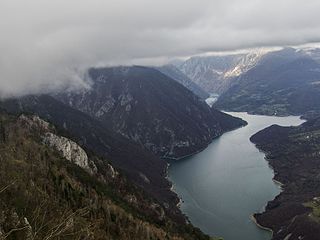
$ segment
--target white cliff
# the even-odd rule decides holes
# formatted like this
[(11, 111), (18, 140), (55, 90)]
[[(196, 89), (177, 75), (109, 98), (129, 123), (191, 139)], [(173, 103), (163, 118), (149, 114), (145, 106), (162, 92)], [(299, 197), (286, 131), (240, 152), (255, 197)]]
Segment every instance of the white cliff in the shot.
[(87, 155), (85, 151), (76, 143), (69, 139), (64, 137), (58, 136), (50, 132), (46, 132), (44, 138), (43, 137), (43, 142), (47, 145), (54, 148), (59, 151), (60, 151), (63, 157), (91, 173), (97, 172), (96, 171), (96, 167), (93, 162), (89, 160)]

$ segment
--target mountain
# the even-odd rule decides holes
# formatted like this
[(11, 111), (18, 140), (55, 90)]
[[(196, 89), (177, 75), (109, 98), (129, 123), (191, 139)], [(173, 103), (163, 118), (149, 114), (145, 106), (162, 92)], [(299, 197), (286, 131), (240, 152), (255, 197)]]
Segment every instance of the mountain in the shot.
[(176, 206), (179, 200), (175, 194), (170, 191), (171, 184), (166, 178), (167, 163), (150, 152), (141, 148), (138, 144), (136, 144), (105, 126), (98, 121), (83, 113), (66, 105), (50, 96), (45, 95), (39, 96), (28, 96), (17, 99), (10, 99), (0, 102), (0, 108), (12, 114), (18, 115), (24, 113), (35, 114), (55, 125), (57, 129), (76, 142), (88, 152), (94, 152), (96, 155), (101, 156), (111, 162), (114, 166), (120, 170), (134, 183), (145, 191), (151, 196), (161, 202), (167, 211), (179, 218), (181, 213)]
[(220, 94), (224, 92), (231, 86), (238, 76), (244, 73), (253, 67), (265, 53), (267, 50), (259, 49), (250, 52), (246, 54), (234, 54), (218, 56), (202, 56), (192, 57), (181, 63), (181, 62), (176, 63), (177, 68), (182, 72), (188, 76), (191, 80), (210, 93), (215, 93)]
[(314, 47), (309, 47), (305, 48), (301, 48), (297, 50), (309, 56), (316, 61), (320, 63), (320, 48)]
[(240, 76), (234, 85), (223, 94), (219, 98), (214, 107), (226, 110), (235, 111), (246, 111), (252, 113), (270, 115), (287, 115), (291, 114), (296, 115), (303, 114), (320, 110), (320, 86), (319, 82), (320, 76), (320, 64), (303, 52), (297, 50), (292, 48), (286, 48), (282, 50), (269, 53), (262, 57), (256, 66)]
[(242, 126), (246, 123), (242, 120), (235, 118), (211, 108), (202, 100), (182, 85), (155, 69), (137, 66), (131, 67), (119, 67), (90, 69), (89, 74), (92, 80), (92, 84), (91, 89), (77, 92), (58, 94), (56, 98), (73, 108), (81, 111), (98, 120), (104, 126), (110, 128), (163, 158), (180, 158), (194, 153), (206, 147), (214, 138), (219, 136), (226, 131)]
[(96, 155), (92, 152), (87, 152), (76, 142), (65, 136), (61, 136), (58, 130), (51, 124), (34, 115), (27, 115), (13, 116), (0, 112), (0, 192), (0, 239), (32, 240), (55, 239), (67, 240), (76, 239), (135, 239), (139, 240), (152, 239), (167, 240), (198, 239), (209, 240), (210, 238), (184, 221), (178, 222), (166, 214), (163, 206), (158, 202), (144, 193), (141, 189), (135, 186), (105, 159)]
[(209, 94), (195, 83), (188, 77), (178, 69), (178, 68), (171, 64), (168, 64), (157, 68), (159, 71), (171, 78), (175, 80), (187, 88), (202, 99), (207, 99), (209, 96)]
[(318, 240), (320, 235), (320, 180), (319, 176), (320, 168), (320, 118), (316, 118), (305, 123), (297, 127), (282, 127), (275, 125), (261, 131), (251, 137), (251, 141), (261, 150), (265, 152), (267, 160), (274, 170), (275, 174), (274, 180), (281, 182), (282, 190), (281, 194), (267, 204), (265, 212), (255, 215), (257, 222), (262, 226), (273, 230), (273, 240), (288, 239), (299, 239)]

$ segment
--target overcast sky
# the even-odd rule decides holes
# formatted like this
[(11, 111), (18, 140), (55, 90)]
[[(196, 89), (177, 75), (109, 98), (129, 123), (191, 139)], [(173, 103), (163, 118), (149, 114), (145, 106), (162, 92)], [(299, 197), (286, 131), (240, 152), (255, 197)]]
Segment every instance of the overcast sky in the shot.
[(87, 87), (83, 75), (84, 70), (90, 66), (103, 65), (132, 64), (155, 64), (164, 62), (175, 57), (194, 55), (210, 51), (220, 51), (265, 46), (273, 46), (294, 45), (320, 41), (320, 0), (314, 0), (163, 0), (0, 0), (0, 96), (7, 96), (46, 91), (62, 88), (76, 88)]

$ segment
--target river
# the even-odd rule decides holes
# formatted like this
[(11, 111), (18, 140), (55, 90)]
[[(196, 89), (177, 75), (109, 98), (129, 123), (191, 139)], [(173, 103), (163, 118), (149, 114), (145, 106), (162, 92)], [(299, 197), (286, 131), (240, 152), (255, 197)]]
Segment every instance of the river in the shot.
[(204, 151), (182, 160), (170, 162), (169, 172), (169, 178), (173, 183), (173, 190), (182, 198), (181, 208), (193, 224), (209, 235), (222, 237), (226, 240), (270, 240), (272, 234), (259, 228), (253, 223), (250, 217), (253, 213), (263, 211), (266, 203), (280, 193), (280, 188), (272, 180), (273, 176), (273, 172), (264, 158), (265, 155), (256, 148), (249, 140), (253, 134), (273, 124), (277, 124), (283, 126), (293, 126), (301, 124), (303, 120), (296, 116), (282, 117), (250, 115), (246, 113), (233, 113), (232, 111), (231, 115), (239, 117), (247, 121), (248, 125), (244, 127), (224, 134), (220, 137), (214, 140)]

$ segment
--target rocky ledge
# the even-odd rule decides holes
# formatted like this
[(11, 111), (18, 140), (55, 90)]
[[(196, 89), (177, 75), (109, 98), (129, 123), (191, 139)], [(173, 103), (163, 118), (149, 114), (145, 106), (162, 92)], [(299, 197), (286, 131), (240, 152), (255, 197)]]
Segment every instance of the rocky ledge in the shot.
[(42, 142), (52, 148), (60, 152), (62, 157), (71, 162), (82, 168), (88, 172), (92, 174), (97, 173), (97, 168), (93, 161), (89, 160), (88, 156), (84, 149), (80, 147), (77, 143), (65, 137), (59, 136), (54, 133), (57, 130), (46, 121), (42, 119), (36, 115), (29, 115), (29, 116), (22, 114), (18, 119), (19, 123), (23, 125), (27, 129), (36, 129), (41, 134)]

